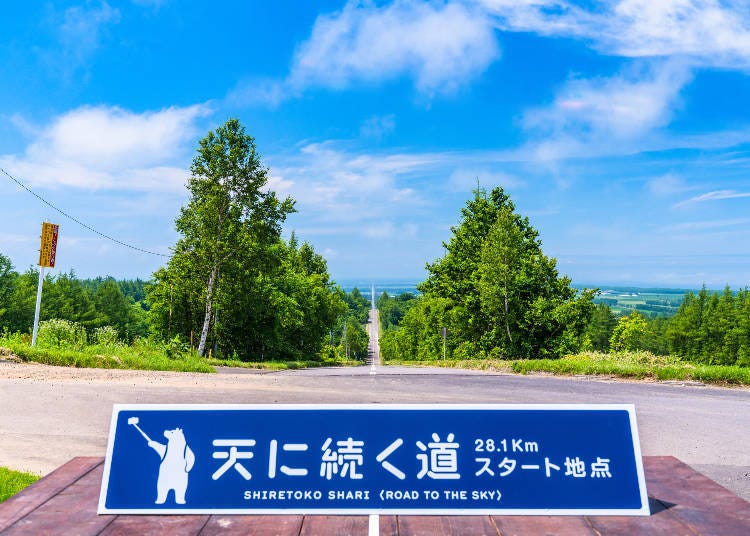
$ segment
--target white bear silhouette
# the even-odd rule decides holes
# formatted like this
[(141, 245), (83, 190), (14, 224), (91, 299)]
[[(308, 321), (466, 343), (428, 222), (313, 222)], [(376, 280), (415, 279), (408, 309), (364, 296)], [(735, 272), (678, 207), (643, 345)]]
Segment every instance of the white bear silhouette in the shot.
[(150, 439), (147, 444), (158, 453), (161, 459), (157, 484), (157, 498), (154, 504), (165, 504), (169, 490), (174, 490), (176, 504), (185, 504), (185, 495), (188, 484), (188, 474), (195, 463), (195, 455), (187, 444), (182, 429), (176, 428), (172, 430), (164, 430), (164, 436), (167, 440), (166, 446)]

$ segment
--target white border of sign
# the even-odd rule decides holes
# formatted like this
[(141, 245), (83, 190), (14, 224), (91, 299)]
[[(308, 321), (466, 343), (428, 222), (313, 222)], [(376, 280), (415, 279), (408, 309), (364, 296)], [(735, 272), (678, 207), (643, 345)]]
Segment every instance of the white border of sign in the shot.
[[(629, 404), (114, 404), (113, 409), (97, 514), (135, 514), (164, 515), (213, 514), (222, 515), (231, 514), (246, 515), (250, 514), (307, 515), (496, 515), (588, 515), (648, 516), (650, 512), (634, 404)], [(177, 509), (173, 508), (159, 509), (107, 509), (105, 503), (110, 472), (116, 425), (119, 411), (144, 411), (187, 410), (199, 411), (218, 410), (228, 411), (239, 410), (293, 410), (304, 411), (327, 410), (385, 410), (602, 410), (624, 410), (628, 412), (642, 507), (638, 509), (430, 509), (310, 509)]]

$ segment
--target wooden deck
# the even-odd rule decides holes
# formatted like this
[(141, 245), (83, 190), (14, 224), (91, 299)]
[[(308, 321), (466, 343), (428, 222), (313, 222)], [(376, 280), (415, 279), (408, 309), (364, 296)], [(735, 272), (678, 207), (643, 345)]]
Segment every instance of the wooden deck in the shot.
[[(645, 517), (591, 516), (546, 517), (542, 516), (380, 516), (380, 535), (495, 535), (510, 536), (533, 535), (585, 536), (618, 535), (685, 535), (750, 536), (750, 504), (673, 457), (644, 457), (644, 465), (652, 515)], [(362, 516), (177, 515), (171, 516), (97, 515), (96, 510), (103, 468), (103, 458), (80, 457), (72, 460), (25, 490), (0, 505), (0, 532), (1, 536), (58, 534), (71, 535), (169, 534), (202, 535), (269, 535), (288, 536), (325, 535), (368, 535), (368, 516)]]

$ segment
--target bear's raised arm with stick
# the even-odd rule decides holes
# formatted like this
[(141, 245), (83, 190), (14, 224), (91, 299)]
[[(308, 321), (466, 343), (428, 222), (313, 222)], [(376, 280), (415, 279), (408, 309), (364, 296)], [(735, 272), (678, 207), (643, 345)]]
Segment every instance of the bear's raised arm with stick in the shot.
[(185, 504), (185, 498), (188, 482), (188, 474), (195, 463), (195, 455), (186, 442), (185, 437), (181, 428), (164, 431), (164, 437), (168, 440), (166, 445), (153, 440), (139, 427), (139, 417), (132, 417), (128, 419), (128, 424), (134, 426), (146, 440), (148, 445), (156, 451), (161, 460), (157, 482), (157, 495), (156, 504), (165, 504), (169, 490), (174, 490), (175, 502), (179, 504)]

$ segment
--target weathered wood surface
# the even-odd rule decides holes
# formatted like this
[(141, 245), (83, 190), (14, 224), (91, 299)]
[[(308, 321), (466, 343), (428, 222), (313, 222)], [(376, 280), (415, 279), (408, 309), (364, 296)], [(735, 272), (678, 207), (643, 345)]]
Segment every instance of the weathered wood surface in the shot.
[[(614, 516), (380, 516), (380, 534), (384, 536), (490, 535), (495, 536), (552, 535), (564, 536), (607, 535), (687, 535), (750, 536), (750, 504), (673, 457), (644, 457), (644, 465), (652, 515), (646, 517)], [(102, 458), (75, 458), (25, 490), (0, 505), (0, 536), (59, 534), (88, 536), (141, 534), (220, 535), (242, 534), (288, 536), (315, 535), (368, 535), (368, 516), (240, 515), (144, 515), (97, 515), (96, 511), (103, 466)]]

